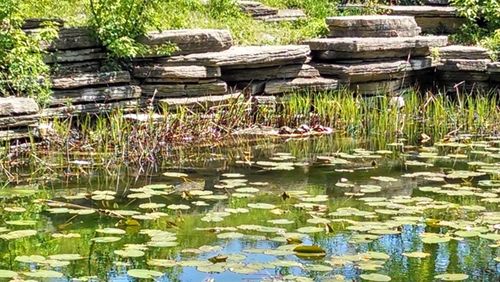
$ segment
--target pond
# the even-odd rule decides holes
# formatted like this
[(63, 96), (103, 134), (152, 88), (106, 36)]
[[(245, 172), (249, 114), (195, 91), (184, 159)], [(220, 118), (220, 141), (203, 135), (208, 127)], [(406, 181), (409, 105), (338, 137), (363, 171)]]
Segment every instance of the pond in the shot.
[(68, 281), (137, 281), (143, 279), (165, 281), (500, 281), (500, 138), (464, 138), (431, 145), (405, 146), (401, 143), (377, 145), (328, 137), (314, 139), (268, 142), (222, 150), (208, 149), (204, 151), (186, 153), (175, 162), (166, 163), (155, 170), (123, 173), (104, 169), (86, 169), (87, 161), (73, 162), (73, 169), (85, 171), (77, 177), (50, 179), (28, 185), (7, 185), (1, 190), (0, 257), (0, 277), (5, 280)]

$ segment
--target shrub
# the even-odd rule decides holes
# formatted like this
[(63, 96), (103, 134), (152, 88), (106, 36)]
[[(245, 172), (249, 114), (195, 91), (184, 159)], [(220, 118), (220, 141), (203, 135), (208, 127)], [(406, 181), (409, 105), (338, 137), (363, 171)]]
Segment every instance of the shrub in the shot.
[(44, 52), (42, 48), (42, 42), (49, 42), (57, 36), (57, 32), (55, 28), (47, 26), (36, 32), (27, 33), (21, 29), (23, 21), (19, 11), (19, 0), (2, 0), (0, 3), (0, 95), (5, 96), (13, 95), (20, 96), (27, 96), (35, 98), (40, 104), (44, 104), (50, 96), (50, 89), (49, 68), (44, 62)]
[(150, 53), (164, 54), (168, 55), (172, 50), (172, 46), (163, 46), (154, 50), (149, 47), (137, 41), (140, 36), (145, 35), (150, 28), (154, 28), (158, 29), (159, 23), (158, 19), (155, 15), (155, 9), (159, 9), (161, 0), (90, 0), (88, 7), (88, 23), (104, 46), (108, 50), (109, 54), (112, 59), (130, 58)]

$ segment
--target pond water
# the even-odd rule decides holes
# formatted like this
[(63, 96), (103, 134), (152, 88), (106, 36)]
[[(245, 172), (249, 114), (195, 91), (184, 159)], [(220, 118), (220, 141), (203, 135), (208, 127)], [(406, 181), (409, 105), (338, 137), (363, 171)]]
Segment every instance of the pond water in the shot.
[(464, 140), (417, 147), (388, 144), (377, 150), (365, 143), (323, 137), (318, 139), (241, 146), (236, 149), (185, 153), (181, 161), (164, 165), (155, 171), (122, 174), (109, 171), (105, 174), (86, 170), (87, 161), (73, 162), (84, 174), (65, 181), (54, 179), (27, 186), (8, 185), (1, 190), (0, 257), (0, 279), (62, 281), (137, 281), (143, 279), (159, 281), (463, 281), (500, 281), (500, 139)]

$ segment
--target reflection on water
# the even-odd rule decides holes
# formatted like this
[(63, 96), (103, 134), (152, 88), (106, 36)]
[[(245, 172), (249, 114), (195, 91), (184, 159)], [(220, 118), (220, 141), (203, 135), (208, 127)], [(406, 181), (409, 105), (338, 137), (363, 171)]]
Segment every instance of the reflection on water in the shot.
[[(136, 172), (105, 174), (99, 169), (80, 168), (90, 173), (65, 181), (51, 180), (38, 187), (7, 187), (2, 192), (0, 269), (15, 271), (19, 278), (47, 279), (51, 281), (70, 281), (74, 278), (90, 281), (133, 281), (146, 274), (156, 281), (356, 281), (371, 273), (383, 274), (395, 281), (433, 281), (436, 275), (448, 273), (465, 274), (466, 281), (500, 281), (499, 248), (500, 213), (497, 198), (500, 192), (499, 182), (484, 182), (500, 175), (499, 144), (496, 140), (477, 141), (422, 148), (403, 148), (398, 145), (381, 147), (373, 144), (327, 138), (310, 140), (244, 145), (228, 150), (207, 149), (182, 153), (184, 157), (165, 161), (162, 169)], [(314, 259), (305, 259), (295, 254), (291, 242), (322, 247), (327, 256)], [(57, 254), (80, 254), (76, 259), (50, 258)], [(421, 241), (430, 234), (430, 242), (442, 233), (445, 242), (437, 243)], [(17, 230), (36, 230), (35, 236), (11, 232)], [(228, 257), (214, 264), (208, 260), (219, 255)], [(405, 254), (418, 252), (428, 257), (418, 259)], [(130, 269), (154, 271), (130, 275)], [(313, 227), (304, 234), (297, 234), (298, 228)], [(180, 175), (163, 176), (164, 171), (175, 172)], [(0, 272), (1, 277), (14, 277), (12, 273)], [(117, 240), (107, 241), (102, 237), (113, 237)], [(471, 170), (478, 174), (467, 175)]]

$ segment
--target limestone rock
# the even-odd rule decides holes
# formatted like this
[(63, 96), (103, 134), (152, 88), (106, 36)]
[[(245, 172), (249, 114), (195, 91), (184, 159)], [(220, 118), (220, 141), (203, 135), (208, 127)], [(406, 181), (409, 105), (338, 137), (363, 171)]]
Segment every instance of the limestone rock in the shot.
[(221, 95), (227, 93), (227, 84), (223, 81), (219, 80), (219, 81), (209, 83), (199, 84), (150, 84), (142, 85), (142, 91), (144, 96), (159, 98), (181, 97), (184, 96), (204, 96)]
[(0, 141), (8, 141), (20, 139), (24, 139), (29, 137), (30, 136), (30, 132), (28, 128), (20, 128), (22, 129), (8, 130), (4, 130), (6, 129), (0, 130)]
[(499, 87), (500, 77), (500, 62), (496, 62), (488, 64), (488, 68), (487, 69), (490, 75), (490, 79), (492, 82), (496, 82), (497, 85), (495, 86)]
[(420, 29), (412, 16), (405, 16), (371, 15), (366, 16), (350, 16), (330, 17), (325, 20), (330, 30), (330, 37), (409, 37), (418, 36), (420, 32)]
[(40, 117), (38, 114), (33, 114), (29, 115), (13, 116), (0, 117), (0, 129), (8, 129), (24, 127), (36, 124), (39, 121)]
[(449, 5), (449, 0), (423, 0), (423, 4), (425, 5), (429, 5), (444, 6)]
[(291, 22), (301, 20), (303, 20), (307, 18), (306, 14), (301, 10), (299, 9), (284, 9), (282, 10), (278, 10), (277, 14), (270, 15), (266, 16), (262, 16), (255, 19), (266, 21), (264, 22), (280, 22), (287, 21)]
[(253, 17), (263, 17), (272, 15), (276, 15), (278, 13), (278, 9), (273, 8), (265, 6), (263, 3), (256, 1), (249, 1), (239, 0), (241, 1), (237, 1), (237, 3), (242, 11), (247, 14), (248, 14)]
[(317, 78), (301, 78), (282, 80), (273, 80), (266, 83), (264, 93), (271, 95), (285, 93), (296, 91), (305, 91), (309, 90), (314, 91), (321, 91), (332, 90), (337, 89), (338, 84), (337, 81), (338, 80), (319, 77)]
[(106, 58), (105, 52), (100, 48), (88, 48), (90, 49), (70, 50), (66, 50), (53, 52), (46, 55), (44, 59), (45, 63), (51, 64), (56, 63), (69, 63), (89, 61), (96, 60), (101, 60)]
[(225, 51), (186, 55), (187, 56), (177, 56), (166, 58), (162, 58), (161, 63), (168, 65), (192, 65), (219, 66), (225, 69), (259, 68), (263, 67), (296, 64), (301, 64), (307, 61), (310, 50), (307, 45), (278, 45), (276, 46), (241, 46), (233, 47)]
[(484, 72), (462, 71), (439, 71), (438, 74), (439, 80), (444, 81), (451, 81), (455, 82), (468, 81), (486, 81), (490, 78), (489, 77), (488, 73)]
[(70, 90), (54, 90), (50, 102), (51, 105), (64, 105), (70, 102), (75, 104), (78, 103), (97, 102), (108, 101), (122, 100), (129, 99), (136, 99), (141, 97), (141, 91), (140, 87), (136, 86), (128, 86), (101, 87), (97, 88), (69, 89)]
[(409, 61), (411, 66), (411, 70), (416, 71), (428, 69), (435, 67), (432, 57), (423, 57), (419, 58), (414, 58)]
[(98, 86), (129, 83), (131, 79), (129, 72), (125, 71), (115, 71), (117, 72), (94, 73), (88, 73), (71, 75), (63, 77), (57, 77), (52, 79), (52, 89), (70, 89), (93, 86)]
[(149, 33), (148, 35), (139, 39), (141, 43), (152, 46), (156, 46), (168, 43), (173, 43), (180, 49), (173, 54), (182, 55), (196, 53), (216, 52), (228, 49), (232, 46), (232, 38), (230, 32), (227, 30), (205, 29), (184, 29), (182, 30), (167, 30), (160, 32)]
[(349, 85), (351, 90), (360, 95), (390, 95), (406, 89), (410, 87), (414, 82), (413, 76), (412, 77), (404, 78), (400, 79), (369, 82), (352, 83)]
[(450, 45), (445, 47), (439, 48), (439, 57), (442, 59), (465, 59), (469, 60), (482, 59), (489, 59), (488, 49), (484, 48), (475, 46), (473, 46)]
[(457, 11), (455, 7), (448, 6), (444, 7), (434, 6), (410, 5), (401, 6), (395, 5), (388, 6), (384, 5), (379, 8), (386, 10), (391, 13), (389, 14), (396, 15), (410, 16), (431, 17), (433, 16), (438, 17), (457, 17)]
[(141, 78), (159, 78), (166, 81), (196, 81), (202, 79), (212, 78), (216, 78), (221, 76), (221, 71), (219, 67), (212, 67), (192, 65), (184, 66), (144, 65), (138, 65), (134, 67), (133, 72), (134, 77)]
[(396, 61), (380, 62), (366, 62), (351, 64), (340, 64), (318, 63), (312, 65), (318, 69), (321, 75), (334, 77), (343, 80), (354, 82), (364, 82), (371, 81), (388, 80), (408, 76), (412, 70), (411, 65), (408, 61), (402, 60), (394, 60)]
[(209, 96), (191, 97), (171, 98), (161, 99), (157, 102), (163, 110), (174, 110), (180, 107), (186, 107), (192, 110), (196, 110), (200, 109), (203, 110), (207, 110), (212, 107), (227, 104), (236, 101), (245, 97), (240, 93), (231, 93), (233, 94), (217, 95)]
[(302, 77), (302, 78), (311, 77), (319, 77), (320, 75), (317, 69), (307, 64), (298, 64), (296, 65), (286, 65), (282, 66), (261, 68), (251, 69), (231, 69), (226, 71), (222, 73), (222, 79), (229, 82), (242, 81), (258, 81), (278, 79), (282, 79)]
[(463, 18), (455, 17), (416, 17), (415, 19), (417, 23), (424, 33), (433, 34), (451, 34), (456, 32), (466, 23), (467, 19)]
[(325, 60), (371, 59), (382, 58), (407, 57), (411, 55), (415, 57), (425, 56), (430, 55), (430, 48), (444, 46), (447, 44), (447, 36), (418, 36), (416, 37), (394, 37), (381, 39), (379, 38), (334, 38), (316, 39), (305, 41), (313, 51), (313, 57)]
[(92, 33), (88, 28), (80, 27), (68, 27), (59, 29), (58, 38), (53, 41), (50, 45), (45, 47), (49, 50), (61, 50), (80, 49), (93, 48), (100, 47), (99, 41), (94, 37)]
[(129, 112), (138, 110), (141, 105), (140, 101), (136, 99), (130, 100), (117, 101), (109, 103), (104, 102), (100, 103), (91, 103), (65, 106), (46, 108), (42, 110), (42, 116), (50, 118), (59, 117), (66, 117), (69, 115), (94, 114), (98, 114), (107, 113), (114, 110), (119, 109), (123, 112)]
[(55, 76), (62, 76), (81, 73), (99, 72), (101, 67), (101, 61), (84, 61), (82, 62), (59, 63), (50, 66), (52, 74)]
[(446, 59), (442, 60), (440, 65), (438, 65), (438, 70), (443, 71), (473, 71), (477, 72), (486, 71), (488, 64), (492, 60), (484, 60), (486, 59), (478, 60), (456, 59)]
[(7, 97), (5, 98), (0, 98), (0, 117), (10, 116), (29, 115), (38, 113), (40, 109), (38, 105), (35, 100), (31, 98), (17, 97)]
[(42, 28), (48, 23), (49, 23), (56, 26), (57, 27), (62, 27), (65, 23), (63, 19), (57, 18), (31, 18), (27, 19), (24, 19), (24, 23), (23, 23), (21, 28), (24, 30), (29, 30)]

